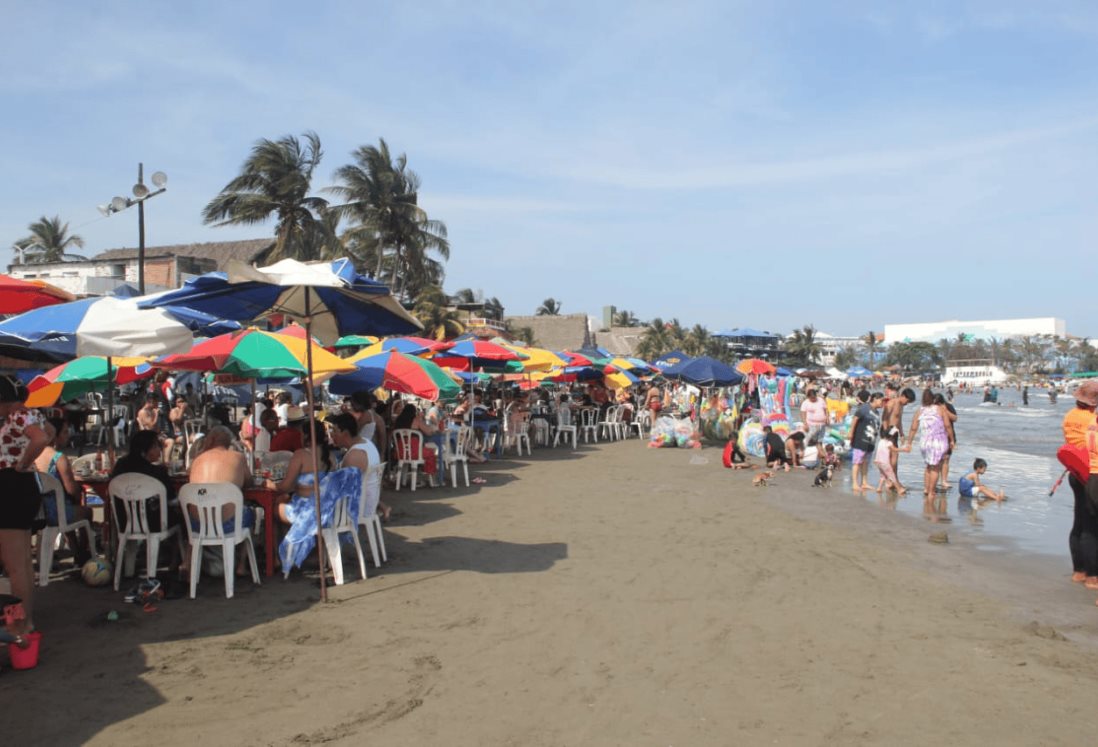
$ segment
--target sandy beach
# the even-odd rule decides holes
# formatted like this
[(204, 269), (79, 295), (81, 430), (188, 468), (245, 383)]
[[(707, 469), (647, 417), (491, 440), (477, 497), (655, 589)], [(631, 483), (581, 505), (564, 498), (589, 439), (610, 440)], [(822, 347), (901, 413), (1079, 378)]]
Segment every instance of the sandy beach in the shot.
[(387, 532), (390, 563), (368, 579), (332, 589), (330, 604), (319, 605), (316, 578), (299, 572), (256, 589), (238, 581), (236, 599), (224, 599), (220, 580), (203, 579), (197, 600), (164, 601), (152, 614), (121, 602), (121, 593), (85, 587), (78, 579), (57, 580), (39, 593), (37, 618), (46, 635), (40, 668), (29, 672), (0, 671), (4, 734), (11, 744), (224, 744), (607, 745), (1092, 744), (1092, 710), (1098, 675), (1095, 595), (1069, 583), (1069, 561), (976, 549), (975, 541), (951, 531), (949, 545), (929, 544), (929, 533), (950, 527), (888, 511), (839, 488), (813, 489), (806, 473), (779, 474), (768, 488), (752, 488), (751, 473), (723, 470), (718, 450), (650, 450), (633, 440), (505, 459), (475, 469), (487, 485), (389, 494), (397, 513)]

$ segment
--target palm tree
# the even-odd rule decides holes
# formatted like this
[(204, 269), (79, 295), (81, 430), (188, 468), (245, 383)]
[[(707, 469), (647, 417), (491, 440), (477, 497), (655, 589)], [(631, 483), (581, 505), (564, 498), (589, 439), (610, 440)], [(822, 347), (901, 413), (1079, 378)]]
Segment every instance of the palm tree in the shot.
[(528, 345), (533, 346), (537, 345), (534, 331), (530, 326), (514, 327), (508, 326), (508, 330), (515, 339), (524, 342)]
[(822, 352), (822, 347), (815, 339), (816, 329), (811, 325), (806, 325), (801, 329), (795, 330), (790, 337), (786, 339), (786, 351), (793, 361), (802, 365), (813, 365), (817, 363)]
[(840, 369), (847, 369), (855, 365), (859, 359), (858, 352), (855, 346), (851, 345), (847, 345), (840, 348), (836, 353), (834, 360), (834, 366)]
[(442, 340), (459, 335), (466, 329), (459, 320), (456, 312), (449, 307), (449, 299), (439, 286), (427, 286), (420, 291), (417, 301), (412, 313), (424, 326), (424, 335), (435, 339)]
[(63, 261), (69, 247), (83, 248), (84, 240), (78, 235), (69, 235), (69, 222), (62, 222), (58, 215), (51, 218), (42, 215), (40, 219), (28, 225), (29, 235), (16, 242), (16, 247), (24, 251), (25, 263), (49, 263)]
[(485, 318), (498, 321), (502, 321), (505, 309), (502, 303), (495, 297), (491, 297), (484, 301), (483, 313)]
[(688, 355), (692, 357), (697, 357), (708, 355), (711, 351), (713, 339), (708, 330), (702, 324), (696, 324), (687, 334), (684, 343), (683, 351)]
[(642, 334), (638, 343), (636, 350), (638, 357), (651, 361), (657, 359), (674, 348), (671, 337), (665, 324), (662, 319), (656, 318), (651, 321)]
[(640, 326), (640, 322), (637, 318), (634, 313), (628, 310), (623, 310), (615, 313), (612, 320), (613, 326), (626, 327), (633, 327)]
[(677, 318), (672, 318), (666, 325), (671, 344), (675, 347), (680, 348), (686, 344), (687, 335), (687, 331), (681, 324)]
[(312, 243), (325, 232), (318, 224), (321, 212), (328, 206), (324, 199), (309, 195), (313, 173), (323, 155), (319, 137), (312, 131), (304, 133), (305, 146), (295, 137), (288, 135), (276, 141), (261, 139), (254, 145), (238, 176), (231, 180), (203, 210), (204, 224), (217, 226), (264, 223), (272, 216), (276, 216), (276, 243), (268, 259), (273, 260), (289, 257), (305, 260), (317, 259), (319, 248)]
[(344, 203), (333, 208), (350, 219), (356, 225), (351, 230), (356, 241), (376, 259), (376, 273), (380, 278), (386, 257), (391, 258), (392, 277), (399, 280), (399, 294), (404, 295), (410, 284), (424, 284), (428, 281), (427, 272), (429, 253), (434, 252), (443, 260), (449, 260), (450, 250), (445, 223), (431, 219), (418, 204), (419, 176), (407, 168), (407, 155), (400, 153), (394, 160), (384, 139), (379, 139), (379, 146), (361, 146), (352, 153), (354, 163), (339, 168), (334, 176), (342, 183), (326, 190), (344, 199)]
[(940, 338), (936, 346), (940, 357), (944, 361), (950, 361), (952, 358), (952, 354), (955, 349), (955, 345), (954, 341), (948, 338)]
[(535, 314), (539, 316), (545, 315), (550, 316), (555, 316), (560, 315), (561, 307), (561, 303), (552, 297), (550, 297), (545, 299), (537, 309)]
[(876, 358), (876, 354), (879, 343), (876, 333), (870, 329), (863, 338), (864, 343), (867, 354), (866, 366), (869, 368), (875, 368)]

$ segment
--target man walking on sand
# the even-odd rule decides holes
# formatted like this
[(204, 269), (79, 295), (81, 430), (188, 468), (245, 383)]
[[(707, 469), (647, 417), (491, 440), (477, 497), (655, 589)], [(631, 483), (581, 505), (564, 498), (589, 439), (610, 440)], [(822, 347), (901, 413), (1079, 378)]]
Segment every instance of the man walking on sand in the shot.
[[(890, 399), (885, 406), (882, 421), (882, 432), (884, 437), (888, 438), (896, 448), (904, 437), (903, 416), (904, 407), (915, 400), (915, 392), (910, 388), (905, 388), (899, 395)], [(898, 474), (898, 460), (899, 448), (891, 451), (891, 465), (894, 473)]]

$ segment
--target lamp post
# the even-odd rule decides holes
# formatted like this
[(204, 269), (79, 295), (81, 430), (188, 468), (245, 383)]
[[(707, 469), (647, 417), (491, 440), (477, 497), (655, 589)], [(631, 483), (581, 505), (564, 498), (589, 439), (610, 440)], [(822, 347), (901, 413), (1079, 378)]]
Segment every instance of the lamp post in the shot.
[(138, 289), (140, 294), (145, 295), (145, 273), (144, 269), (145, 243), (144, 202), (149, 199), (166, 191), (167, 176), (164, 172), (156, 171), (151, 176), (151, 181), (156, 190), (151, 192), (143, 180), (143, 164), (139, 163), (137, 182), (132, 189), (133, 198), (116, 196), (106, 205), (100, 205), (97, 209), (106, 217), (126, 209), (134, 205), (138, 205), (139, 225), (138, 270)]

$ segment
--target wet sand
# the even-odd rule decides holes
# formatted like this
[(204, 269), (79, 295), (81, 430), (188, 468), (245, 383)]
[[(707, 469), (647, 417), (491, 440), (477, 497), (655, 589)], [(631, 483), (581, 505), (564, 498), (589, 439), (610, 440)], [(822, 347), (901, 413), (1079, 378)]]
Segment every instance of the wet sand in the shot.
[[(46, 635), (42, 664), (35, 672), (0, 672), (5, 737), (13, 744), (364, 744), (533, 745), (921, 744), (968, 743), (1075, 745), (1092, 743), (1092, 704), (1098, 681), (1095, 596), (1068, 582), (1068, 561), (976, 550), (975, 541), (953, 532), (946, 546), (927, 542), (930, 532), (951, 528), (879, 508), (839, 488), (812, 489), (810, 473), (779, 474), (769, 488), (751, 488), (751, 473), (723, 470), (718, 451), (651, 450), (633, 442), (548, 451), (473, 468), (486, 485), (389, 494), (399, 515), (386, 531), (391, 563), (368, 579), (333, 589), (329, 605), (318, 605), (315, 580), (299, 573), (256, 589), (240, 581), (236, 599), (224, 600), (220, 580), (203, 579), (197, 600), (165, 601), (153, 614), (120, 603), (120, 594), (61, 579), (40, 592), (37, 618)], [(122, 614), (117, 623), (104, 620), (112, 607)]]

